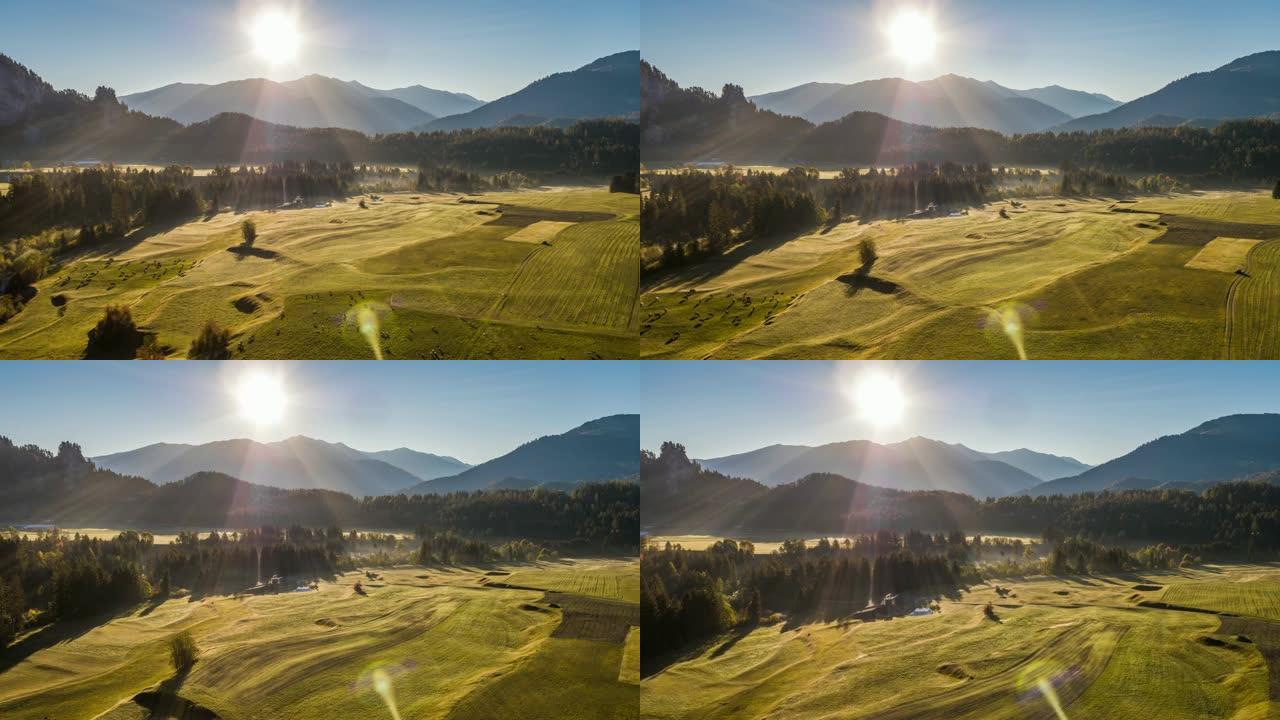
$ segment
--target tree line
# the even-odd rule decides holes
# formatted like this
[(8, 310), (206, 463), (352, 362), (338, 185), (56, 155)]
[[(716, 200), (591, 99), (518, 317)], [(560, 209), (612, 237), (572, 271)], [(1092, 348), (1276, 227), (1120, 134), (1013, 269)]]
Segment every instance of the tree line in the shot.
[(964, 558), (944, 551), (952, 546), (944, 539), (942, 553), (935, 547), (909, 548), (899, 536), (886, 534), (882, 537), (860, 537), (840, 543), (823, 540), (808, 549), (802, 540), (790, 540), (772, 554), (756, 554), (752, 545), (723, 539), (704, 551), (690, 551), (678, 546), (643, 549), (641, 563), (641, 622), (646, 636), (641, 653), (646, 660), (723, 632), (738, 624), (757, 624), (773, 613), (836, 617), (852, 615), (892, 594), (933, 596), (954, 591), (959, 584), (977, 578)]
[[(106, 539), (55, 531), (20, 534), (14, 531), (0, 532), (0, 649), (25, 628), (108, 612), (146, 601), (161, 601), (172, 596), (244, 592), (276, 575), (293, 582), (333, 578), (337, 573), (359, 567), (414, 563), (425, 565), (537, 560), (555, 553), (526, 539), (490, 543), (451, 531), (430, 531), (409, 540), (393, 534), (344, 531), (340, 527), (312, 528), (296, 525), (287, 528), (267, 526), (239, 531), (211, 531), (205, 536), (186, 530), (168, 544), (156, 544), (152, 533), (127, 531)], [(293, 585), (276, 588), (288, 592)]]
[(539, 488), (355, 498), (347, 494), (328, 490), (296, 489), (290, 490), (247, 483), (220, 473), (202, 472), (177, 482), (160, 485), (97, 468), (74, 443), (63, 443), (56, 454), (31, 445), (19, 446), (0, 436), (0, 475), (9, 479), (0, 489), (0, 522), (30, 522), (30, 518), (50, 518), (64, 525), (84, 527), (253, 527), (262, 525), (347, 526), (414, 529), (421, 532), (450, 530), (479, 538), (524, 538), (555, 547), (591, 551), (632, 551), (637, 547), (640, 523), (639, 486), (633, 482), (586, 483), (566, 492)]

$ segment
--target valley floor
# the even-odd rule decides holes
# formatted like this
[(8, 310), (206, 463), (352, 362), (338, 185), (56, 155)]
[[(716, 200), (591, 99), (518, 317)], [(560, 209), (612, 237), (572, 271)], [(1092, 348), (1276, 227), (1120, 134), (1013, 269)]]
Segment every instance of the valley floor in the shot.
[[(1047, 198), (1026, 201), (1021, 208), (993, 202), (962, 217), (860, 224), (852, 220), (801, 237), (744, 243), (720, 257), (660, 275), (643, 287), (639, 312), (640, 354), (648, 358), (860, 358), (953, 359), (1280, 358), (1280, 204), (1267, 192), (1208, 192), (1145, 197), (1135, 202)], [(864, 237), (875, 241), (879, 256), (870, 281), (858, 280), (859, 244)]]
[[(95, 247), (63, 263), (37, 285), (38, 293), (23, 311), (0, 327), (0, 359), (69, 359), (83, 356), (88, 335), (108, 305), (128, 305), (140, 329), (154, 334), (169, 357), (183, 357), (207, 319), (231, 330), (235, 359), (366, 359), (378, 353), (389, 359), (525, 358), (530, 359), (635, 357), (636, 348), (635, 308), (639, 282), (639, 197), (598, 188), (510, 191), (474, 196), (398, 192), (360, 209), (356, 196), (326, 207), (273, 212), (225, 213), (167, 228), (144, 228), (111, 245)], [(258, 237), (252, 249), (241, 248), (240, 223), (247, 217), (256, 221)]]
[[(404, 567), (379, 571), (378, 581), (353, 572), (319, 585), (319, 591), (243, 597), (211, 596), (196, 600), (175, 599), (130, 610), (109, 620), (51, 627), (25, 636), (0, 654), (0, 716), (10, 720), (49, 718), (96, 718), (100, 720), (139, 720), (149, 715), (135, 697), (159, 687), (224, 719), (388, 718), (393, 716), (374, 681), (387, 677), (397, 712), (403, 718), (586, 718), (616, 720), (636, 717), (639, 675), (638, 562), (592, 559), (478, 568)], [(173, 677), (166, 642), (181, 630), (191, 630), (202, 655), (186, 677)], [(353, 591), (355, 580), (361, 580), (366, 596)]]
[[(1195, 569), (1108, 577), (1032, 578), (999, 582), (1008, 595), (998, 595), (994, 583), (975, 586), (953, 598), (941, 600), (941, 614), (867, 623), (845, 621), (771, 625), (725, 636), (650, 674), (642, 681), (641, 716), (650, 719), (768, 718), (775, 720), (858, 718), (1019, 719), (1092, 718), (1111, 720), (1232, 718), (1236, 720), (1262, 720), (1280, 713), (1280, 567), (1273, 565), (1213, 565)], [(993, 603), (997, 620), (984, 616), (986, 603)]]

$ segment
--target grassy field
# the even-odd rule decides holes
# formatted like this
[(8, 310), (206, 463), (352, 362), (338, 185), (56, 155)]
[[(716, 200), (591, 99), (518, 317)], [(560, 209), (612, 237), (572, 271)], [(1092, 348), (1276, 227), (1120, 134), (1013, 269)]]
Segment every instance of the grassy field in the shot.
[[(146, 716), (134, 696), (171, 678), (166, 641), (181, 630), (191, 629), (202, 655), (192, 671), (178, 683), (177, 695), (228, 720), (259, 718), (393, 718), (373, 681), (380, 676), (389, 678), (399, 718), (636, 718), (638, 661), (633, 643), (638, 643), (638, 603), (582, 597), (564, 590), (548, 593), (537, 582), (570, 574), (611, 584), (639, 577), (635, 561), (567, 560), (530, 566), (475, 569), (400, 568), (383, 572), (380, 581), (363, 580), (367, 597), (352, 592), (356, 573), (320, 584), (320, 591), (239, 598), (177, 599), (123, 613), (107, 621), (45, 630), (20, 640), (0, 657), (0, 716), (10, 720), (29, 718), (141, 718)], [(493, 585), (518, 575), (525, 584), (518, 589)]]
[[(330, 207), (242, 215), (227, 213), (173, 227), (142, 229), (115, 244), (82, 253), (51, 271), (26, 309), (0, 328), (0, 358), (80, 358), (88, 334), (109, 304), (127, 304), (140, 327), (154, 334), (171, 357), (182, 357), (207, 319), (233, 330), (234, 358), (256, 359), (384, 357), (390, 359), (479, 358), (615, 358), (636, 356), (635, 308), (639, 282), (638, 201), (635, 195), (612, 194), (598, 187), (465, 196), (399, 193), (361, 209), (354, 197)], [(240, 224), (247, 216), (256, 222), (259, 236), (251, 252), (240, 249)]]
[[(1123, 203), (1098, 200), (1043, 199), (1027, 201), (1021, 210), (993, 203), (964, 217), (867, 223), (847, 222), (803, 236), (745, 243), (714, 259), (657, 276), (644, 285), (638, 314), (643, 358), (921, 358), (928, 359), (1280, 357), (1280, 340), (1275, 336), (1280, 295), (1270, 277), (1278, 271), (1275, 239), (1280, 239), (1280, 204), (1263, 191), (1184, 194)], [(870, 282), (857, 280), (860, 240), (873, 239), (879, 254)], [(1247, 261), (1249, 276), (1237, 275)]]
[[(1104, 720), (1138, 720), (1155, 716), (1174, 719), (1213, 718), (1261, 720), (1280, 712), (1280, 699), (1269, 690), (1269, 670), (1260, 644), (1240, 639), (1215, 614), (1162, 609), (1146, 604), (1189, 593), (1201, 599), (1209, 610), (1223, 610), (1266, 597), (1240, 586), (1262, 589), (1280, 581), (1280, 570), (1270, 566), (1213, 566), (1202, 569), (1119, 577), (1031, 578), (999, 582), (1011, 592), (1001, 598), (990, 584), (976, 585), (954, 599), (941, 601), (941, 614), (868, 623), (840, 622), (771, 625), (718, 639), (642, 679), (641, 714), (646, 719), (767, 717), (776, 720), (811, 718), (1100, 718)], [(999, 621), (986, 618), (981, 608), (992, 601)]]

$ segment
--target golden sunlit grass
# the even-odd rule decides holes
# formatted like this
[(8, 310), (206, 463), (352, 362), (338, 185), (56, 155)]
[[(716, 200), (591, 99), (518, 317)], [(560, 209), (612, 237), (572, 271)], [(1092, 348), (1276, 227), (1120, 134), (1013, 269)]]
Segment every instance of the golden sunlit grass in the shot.
[[(560, 718), (636, 718), (638, 689), (624, 665), (625, 643), (552, 636), (563, 616), (538, 590), (487, 587), (492, 569), (402, 568), (383, 571), (378, 582), (353, 574), (320, 584), (320, 591), (239, 598), (172, 599), (146, 612), (142, 607), (41, 648), (0, 674), (0, 716), (8, 720), (38, 720), (45, 717), (92, 718), (116, 708), (112, 717), (135, 717), (132, 696), (172, 676), (166, 641), (176, 633), (189, 628), (200, 650), (200, 659), (179, 687), (179, 695), (228, 719), (391, 718), (386, 696), (403, 718), (529, 718), (531, 709), (558, 702)], [(562, 561), (495, 569), (517, 570), (531, 587), (537, 587), (541, 568), (554, 575), (574, 571), (583, 578), (639, 576), (635, 560)], [(361, 578), (367, 595), (353, 593), (352, 584)]]
[(1252, 239), (1228, 238), (1216, 238), (1201, 249), (1185, 266), (1189, 268), (1226, 272), (1233, 272), (1244, 267), (1248, 253), (1261, 241)]
[[(746, 717), (800, 720), (817, 717), (1002, 719), (1056, 717), (1041, 683), (1047, 683), (1069, 720), (1146, 718), (1154, 707), (1164, 719), (1189, 720), (1206, 717), (1263, 718), (1273, 716), (1280, 704), (1268, 701), (1268, 671), (1260, 649), (1221, 630), (1216, 615), (1141, 607), (1138, 602), (1185, 595), (1182, 584), (1198, 589), (1209, 583), (1220, 590), (1198, 595), (1214, 609), (1244, 607), (1232, 600), (1234, 588), (1261, 573), (1275, 581), (1280, 575), (1273, 567), (1225, 566), (1118, 577), (1000, 579), (1009, 596), (1000, 597), (992, 584), (975, 585), (956, 599), (941, 600), (941, 614), (870, 623), (844, 622), (760, 626), (739, 638), (726, 636), (642, 681), (641, 714), (665, 720)], [(999, 623), (983, 617), (986, 603), (994, 603)], [(1136, 590), (1144, 582), (1166, 590)], [(1202, 641), (1208, 636), (1224, 641), (1220, 646)]]
[[(1198, 245), (1157, 242), (1167, 231), (1156, 215), (1114, 211), (1108, 200), (1046, 198), (1029, 200), (1002, 219), (993, 203), (964, 217), (909, 221), (847, 222), (792, 238), (761, 241), (652, 279), (640, 297), (641, 355), (654, 358), (830, 358), (1017, 359), (1021, 349), (1028, 358), (1221, 358), (1225, 354), (1228, 296), (1235, 275), (1186, 267), (1203, 249)], [(1271, 223), (1280, 236), (1280, 206), (1266, 191), (1146, 197), (1126, 208), (1238, 222)], [(1241, 303), (1252, 303), (1259, 330), (1240, 342), (1241, 357), (1275, 357), (1280, 341), (1257, 340), (1269, 318), (1280, 316), (1280, 297), (1267, 279), (1275, 262), (1258, 247), (1249, 257), (1255, 281), (1242, 281)], [(860, 267), (858, 245), (864, 238), (874, 241), (879, 256), (871, 275), (885, 282), (876, 287), (854, 287), (840, 279)]]
[[(225, 213), (173, 227), (142, 228), (126, 239), (73, 256), (38, 284), (39, 295), (19, 314), (0, 327), (0, 358), (78, 358), (84, 351), (86, 336), (108, 305), (129, 304), (135, 321), (181, 358), (208, 319), (231, 331), (235, 359), (367, 359), (375, 356), (371, 340), (386, 359), (521, 357), (531, 359), (635, 357), (636, 331), (632, 318), (638, 292), (638, 201), (636, 196), (594, 188), (564, 188), (471, 196), (394, 193), (362, 210), (354, 197), (327, 207), (277, 212)], [(582, 219), (547, 239), (547, 244), (506, 240), (524, 227), (542, 221), (567, 222), (565, 215)], [(241, 244), (240, 223), (249, 216), (257, 223), (258, 237), (251, 253), (231, 251)], [(372, 309), (374, 323), (361, 323), (363, 308)], [(55, 307), (50, 298), (61, 295), (67, 302)], [(361, 332), (363, 325), (374, 325), (372, 337)]]

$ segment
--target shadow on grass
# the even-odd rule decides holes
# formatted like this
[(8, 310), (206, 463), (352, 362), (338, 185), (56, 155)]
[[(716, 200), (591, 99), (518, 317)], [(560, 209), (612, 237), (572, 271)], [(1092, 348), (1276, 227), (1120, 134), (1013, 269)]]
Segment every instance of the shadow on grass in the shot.
[(227, 251), (237, 256), (237, 260), (240, 261), (248, 257), (254, 257), (272, 260), (276, 259), (281, 256), (278, 252), (262, 248), (248, 247), (241, 245), (228, 247)]
[(134, 696), (133, 702), (149, 711), (152, 718), (165, 718), (171, 720), (220, 720), (219, 716), (214, 712), (180, 696), (179, 692), (191, 669), (185, 668), (161, 683), (153, 689), (143, 691)]
[(680, 285), (694, 284), (708, 280), (733, 267), (753, 257), (779, 248), (791, 241), (812, 233), (813, 228), (793, 233), (784, 233), (761, 238), (754, 238), (743, 241), (733, 246), (726, 252), (703, 259), (691, 265), (680, 266), (666, 270), (658, 271), (644, 279), (644, 290), (673, 283)]
[(129, 608), (110, 613), (104, 613), (84, 618), (60, 620), (25, 634), (6, 648), (0, 648), (0, 675), (36, 653), (77, 639), (99, 626), (118, 618), (129, 616), (135, 612), (136, 605)]
[(852, 297), (864, 288), (880, 294), (895, 294), (903, 290), (900, 285), (892, 281), (855, 271), (837, 277), (836, 280), (846, 285), (846, 295)]

